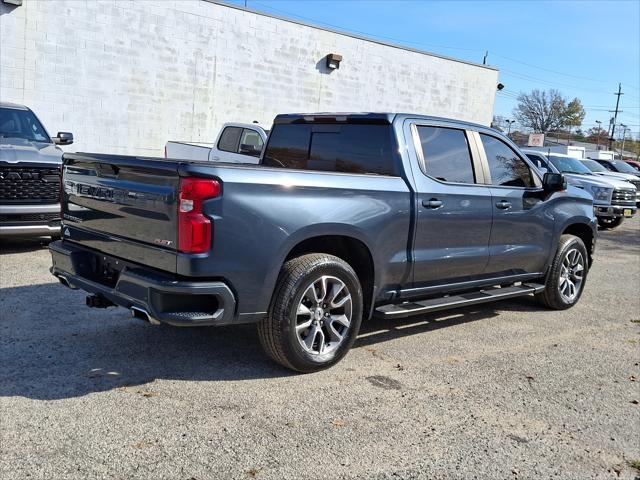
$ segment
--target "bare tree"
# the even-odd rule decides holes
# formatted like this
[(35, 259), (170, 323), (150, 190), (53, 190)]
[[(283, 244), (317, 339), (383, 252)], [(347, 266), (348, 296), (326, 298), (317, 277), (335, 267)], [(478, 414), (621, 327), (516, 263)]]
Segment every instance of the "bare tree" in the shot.
[(580, 102), (577, 98), (569, 102), (563, 97), (559, 91), (551, 89), (547, 91), (534, 90), (529, 94), (521, 93), (518, 98), (518, 104), (514, 111), (514, 116), (520, 124), (526, 127), (531, 128), (534, 132), (543, 133), (560, 129), (566, 126), (579, 126), (584, 118), (585, 114), (584, 110)]

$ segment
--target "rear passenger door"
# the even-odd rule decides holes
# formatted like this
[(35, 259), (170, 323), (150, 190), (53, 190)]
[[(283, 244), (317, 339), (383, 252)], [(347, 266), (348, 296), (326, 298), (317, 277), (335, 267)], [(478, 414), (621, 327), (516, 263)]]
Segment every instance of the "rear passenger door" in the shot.
[(414, 173), (417, 195), (417, 218), (414, 247), (414, 288), (426, 288), (440, 284), (474, 280), (484, 272), (489, 256), (489, 242), (492, 220), (492, 200), (490, 188), (483, 184), (483, 172), (477, 153), (477, 147), (470, 131), (445, 124), (429, 124), (415, 123), (410, 126), (420, 171)]
[(485, 133), (476, 133), (484, 160), (486, 178), (491, 185), (493, 216), (493, 224), (490, 241), (489, 262), (486, 270), (487, 274), (496, 275), (535, 273), (542, 272), (548, 257), (553, 236), (553, 216), (547, 212), (547, 202), (541, 194), (541, 181), (526, 161), (509, 145), (498, 137)]
[(225, 126), (220, 135), (217, 143), (211, 153), (211, 160), (216, 161), (236, 163), (258, 163), (259, 159), (264, 143), (262, 137), (258, 131), (249, 128), (245, 128), (237, 126)]

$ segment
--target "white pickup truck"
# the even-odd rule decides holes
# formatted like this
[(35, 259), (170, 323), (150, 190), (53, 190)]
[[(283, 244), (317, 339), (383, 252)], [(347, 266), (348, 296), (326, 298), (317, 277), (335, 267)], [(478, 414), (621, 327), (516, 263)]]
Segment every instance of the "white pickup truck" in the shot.
[(209, 143), (174, 141), (168, 141), (165, 147), (165, 157), (170, 158), (205, 161), (257, 164), (268, 136), (268, 131), (257, 124), (225, 123), (213, 144)]

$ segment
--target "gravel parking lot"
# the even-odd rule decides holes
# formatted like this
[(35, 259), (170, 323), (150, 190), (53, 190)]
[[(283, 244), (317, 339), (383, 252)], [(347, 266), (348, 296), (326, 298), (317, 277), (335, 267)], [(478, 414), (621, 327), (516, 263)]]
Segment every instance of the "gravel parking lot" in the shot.
[(6, 479), (123, 478), (159, 479), (266, 478), (482, 478), (634, 478), (640, 473), (630, 465), (640, 457), (640, 224), (637, 217), (615, 230), (600, 233), (597, 256), (582, 301), (569, 312), (544, 311), (529, 298), (405, 319), (394, 323), (375, 321), (365, 324), (353, 351), (338, 366), (318, 374), (296, 375), (268, 361), (261, 351), (254, 328), (188, 329), (153, 327), (133, 319), (123, 309), (91, 310), (84, 307), (84, 293), (64, 289), (49, 275), (49, 252), (39, 242), (1, 243), (0, 340), (1, 477)]

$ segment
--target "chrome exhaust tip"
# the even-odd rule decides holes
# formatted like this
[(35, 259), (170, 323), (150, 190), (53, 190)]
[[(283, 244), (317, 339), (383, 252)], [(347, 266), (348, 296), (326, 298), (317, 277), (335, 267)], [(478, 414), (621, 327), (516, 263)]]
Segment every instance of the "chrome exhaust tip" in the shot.
[(147, 322), (153, 325), (160, 325), (161, 322), (150, 316), (143, 308), (132, 306), (130, 310), (132, 318), (137, 318)]

